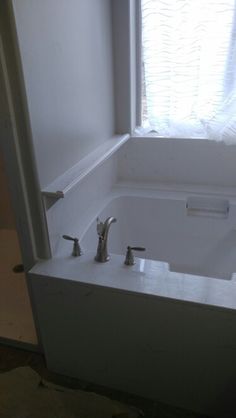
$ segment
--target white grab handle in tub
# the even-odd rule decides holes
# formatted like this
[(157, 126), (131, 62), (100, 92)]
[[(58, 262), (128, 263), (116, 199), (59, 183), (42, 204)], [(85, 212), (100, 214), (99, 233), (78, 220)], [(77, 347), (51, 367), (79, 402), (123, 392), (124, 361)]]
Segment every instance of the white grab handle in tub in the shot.
[(186, 201), (187, 215), (196, 216), (204, 216), (222, 218), (227, 218), (229, 213), (229, 200), (215, 197), (199, 196), (189, 196)]

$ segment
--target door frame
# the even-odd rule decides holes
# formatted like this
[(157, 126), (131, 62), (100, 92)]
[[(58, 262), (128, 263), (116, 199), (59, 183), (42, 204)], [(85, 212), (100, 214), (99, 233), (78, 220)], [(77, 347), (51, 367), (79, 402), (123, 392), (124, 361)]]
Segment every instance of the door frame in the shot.
[(22, 68), (17, 41), (17, 37), (11, 1), (0, 2), (0, 89), (1, 93), (0, 110), (0, 147), (2, 150), (11, 199), (16, 223), (16, 228), (18, 235), (22, 258), (26, 274), (26, 280), (30, 298), (39, 344), (38, 349), (42, 349), (36, 312), (35, 312), (31, 286), (27, 273), (39, 258), (47, 258), (51, 257), (46, 219), (40, 189), (34, 153), (32, 136)]

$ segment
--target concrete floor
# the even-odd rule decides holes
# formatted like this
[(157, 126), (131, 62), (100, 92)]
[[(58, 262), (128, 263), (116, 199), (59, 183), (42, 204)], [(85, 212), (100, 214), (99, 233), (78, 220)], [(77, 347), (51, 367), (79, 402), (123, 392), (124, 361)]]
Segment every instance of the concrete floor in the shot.
[(48, 370), (45, 363), (44, 358), (41, 354), (27, 351), (6, 346), (0, 345), (0, 373), (22, 366), (29, 366), (39, 373), (43, 378), (56, 384), (75, 389), (80, 389), (88, 391), (92, 391), (110, 398), (135, 407), (139, 409), (143, 412), (142, 418), (207, 418), (207, 417), (177, 408), (163, 404), (159, 402), (155, 402), (132, 395), (80, 381), (76, 379), (70, 378), (53, 373)]

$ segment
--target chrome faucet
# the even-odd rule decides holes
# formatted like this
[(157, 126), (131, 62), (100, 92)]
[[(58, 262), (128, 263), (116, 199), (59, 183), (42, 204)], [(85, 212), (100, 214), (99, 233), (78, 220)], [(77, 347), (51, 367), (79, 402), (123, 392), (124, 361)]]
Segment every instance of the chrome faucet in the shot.
[(107, 251), (107, 247), (108, 235), (110, 227), (112, 223), (116, 222), (116, 218), (112, 217), (110, 217), (106, 219), (104, 223), (97, 219), (97, 231), (99, 239), (98, 242), (97, 253), (95, 257), (95, 261), (102, 263), (109, 261), (109, 256)]

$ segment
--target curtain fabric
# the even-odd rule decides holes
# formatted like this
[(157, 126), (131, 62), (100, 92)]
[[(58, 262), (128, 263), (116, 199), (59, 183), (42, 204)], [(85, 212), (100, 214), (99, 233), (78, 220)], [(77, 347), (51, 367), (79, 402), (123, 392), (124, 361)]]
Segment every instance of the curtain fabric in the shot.
[(235, 82), (236, 62), (236, 31), (235, 0), (141, 0), (142, 16), (143, 91), (143, 126), (145, 131), (155, 131), (159, 136), (176, 137), (198, 137), (211, 138), (231, 143), (236, 141), (236, 86)]

